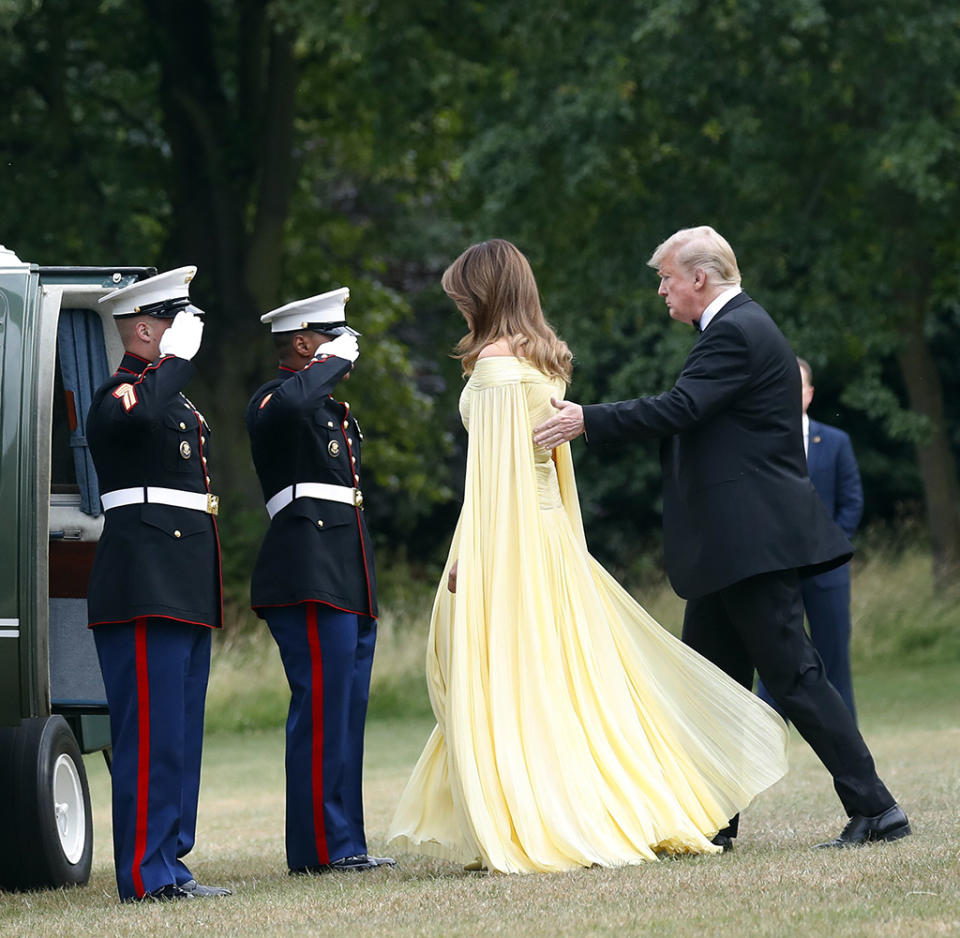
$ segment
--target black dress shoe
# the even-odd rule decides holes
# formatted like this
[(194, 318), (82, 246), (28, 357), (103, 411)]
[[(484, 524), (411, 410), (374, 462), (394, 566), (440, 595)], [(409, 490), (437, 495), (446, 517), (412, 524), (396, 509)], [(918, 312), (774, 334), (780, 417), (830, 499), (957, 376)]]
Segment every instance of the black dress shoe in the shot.
[(175, 884), (168, 884), (145, 894), (141, 897), (133, 897), (123, 900), (131, 902), (171, 901), (185, 899), (193, 899), (194, 895), (190, 893), (181, 887)]
[(195, 879), (191, 879), (181, 884), (179, 888), (196, 898), (219, 897), (232, 895), (232, 891), (225, 887), (200, 885)]
[(362, 872), (382, 866), (392, 866), (396, 862), (390, 858), (375, 858), (362, 854), (335, 859), (328, 864), (313, 865), (290, 869), (290, 875), (313, 874), (319, 874), (331, 872)]
[(379, 865), (376, 858), (372, 858), (365, 854), (350, 856), (331, 861), (329, 867), (332, 871), (343, 872), (360, 872), (375, 868)]
[(722, 848), (722, 852), (728, 852), (732, 850), (734, 846), (734, 838), (726, 834), (719, 833), (712, 838), (711, 843)]
[(879, 815), (872, 817), (858, 815), (852, 816), (837, 839), (817, 844), (817, 848), (834, 847), (848, 847), (859, 846), (869, 842), (895, 841), (912, 833), (907, 817), (899, 805), (894, 805)]

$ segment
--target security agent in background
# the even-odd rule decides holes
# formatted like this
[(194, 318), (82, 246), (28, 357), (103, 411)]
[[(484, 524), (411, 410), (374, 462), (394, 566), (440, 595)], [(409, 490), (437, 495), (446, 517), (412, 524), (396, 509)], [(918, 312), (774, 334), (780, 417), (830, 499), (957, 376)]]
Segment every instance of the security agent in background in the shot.
[[(798, 359), (801, 381), (803, 435), (809, 475), (830, 516), (850, 539), (861, 519), (864, 500), (860, 476), (849, 435), (840, 429), (809, 419), (807, 412), (813, 398), (812, 371), (805, 359)], [(811, 639), (822, 659), (828, 680), (838, 691), (851, 714), (856, 717), (851, 671), (849, 646), (851, 633), (850, 599), (851, 591), (850, 564), (846, 563), (830, 571), (801, 580), (803, 604), (809, 625)], [(758, 687), (758, 695), (779, 712), (779, 708), (761, 681)]]
[(280, 307), (260, 318), (270, 324), (280, 362), (277, 375), (254, 394), (245, 413), (253, 457), (271, 521), (252, 574), (251, 605), (265, 619), (278, 646), (292, 694), (286, 728), (286, 851), (290, 872), (361, 871), (394, 864), (393, 859), (368, 856), (364, 830), (361, 780), (364, 730), (375, 641), (377, 609), (373, 551), (362, 507), (360, 429), (347, 404), (336, 401), (331, 392), (349, 373), (358, 356), (357, 332), (345, 322), (346, 287)]
[(117, 371), (95, 393), (88, 417), (88, 440), (99, 480), (105, 520), (88, 587), (88, 616), (94, 635), (111, 717), (114, 850), (117, 883), (120, 900), (177, 899), (230, 895), (226, 888), (198, 885), (183, 859), (194, 845), (200, 775), (203, 722), (212, 629), (221, 627), (221, 581), (216, 498), (211, 492), (208, 459), (210, 431), (203, 418), (181, 391), (196, 371), (191, 361), (200, 346), (203, 327), (200, 311), (189, 304), (189, 285), (197, 268), (190, 266), (173, 270), (109, 293), (99, 301), (111, 309), (126, 352)]

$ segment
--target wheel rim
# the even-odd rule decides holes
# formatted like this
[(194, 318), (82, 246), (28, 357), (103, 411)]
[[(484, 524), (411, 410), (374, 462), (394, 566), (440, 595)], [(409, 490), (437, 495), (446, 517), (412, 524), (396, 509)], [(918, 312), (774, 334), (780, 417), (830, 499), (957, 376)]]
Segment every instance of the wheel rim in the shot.
[(84, 848), (86, 820), (83, 793), (78, 770), (72, 758), (66, 754), (61, 754), (55, 763), (53, 777), (53, 806), (57, 831), (64, 855), (71, 864), (77, 863), (82, 856)]

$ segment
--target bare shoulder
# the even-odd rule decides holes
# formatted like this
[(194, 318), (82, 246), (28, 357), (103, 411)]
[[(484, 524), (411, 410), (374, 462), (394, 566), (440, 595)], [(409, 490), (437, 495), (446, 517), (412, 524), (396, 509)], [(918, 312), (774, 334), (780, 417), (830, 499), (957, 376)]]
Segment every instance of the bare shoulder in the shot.
[(510, 339), (506, 337), (502, 337), (484, 347), (478, 355), (478, 360), (491, 357), (512, 357), (516, 354), (511, 347)]
[(491, 357), (498, 357), (511, 356), (514, 354), (510, 346), (509, 340), (505, 338), (501, 338), (485, 346), (478, 354), (478, 360)]

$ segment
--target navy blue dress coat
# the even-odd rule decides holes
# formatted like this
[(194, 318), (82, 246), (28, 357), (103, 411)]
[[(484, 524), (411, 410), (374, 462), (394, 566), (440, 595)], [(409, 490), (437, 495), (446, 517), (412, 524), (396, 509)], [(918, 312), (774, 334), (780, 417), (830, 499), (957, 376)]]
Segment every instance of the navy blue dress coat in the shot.
[[(356, 486), (361, 476), (361, 431), (347, 404), (334, 400), (331, 393), (352, 365), (336, 355), (317, 358), (300, 372), (281, 367), (276, 377), (257, 390), (249, 402), (245, 416), (255, 466), (265, 501), (292, 484), (317, 482), (350, 487)], [(251, 583), (251, 606), (260, 614), (267, 607), (319, 601), (339, 610), (377, 617), (376, 583), (373, 548), (362, 507), (311, 498), (297, 498), (273, 517), (256, 560)]]
[[(811, 419), (809, 423), (809, 434), (807, 458), (808, 471), (812, 482), (828, 513), (848, 537), (852, 537), (861, 519), (864, 504), (862, 484), (849, 435), (840, 429)], [(828, 588), (849, 583), (849, 565), (842, 565), (812, 578), (809, 582), (823, 588)]]
[[(215, 517), (202, 511), (160, 504), (134, 504), (107, 510), (88, 586), (88, 621), (92, 624), (129, 621), (142, 617), (160, 617), (202, 626), (221, 627), (222, 621), (220, 548)], [(208, 466), (211, 431), (200, 413), (181, 392), (195, 373), (195, 365), (184, 359), (169, 355), (152, 364), (127, 352), (115, 374), (95, 391), (87, 422), (87, 435), (102, 494), (133, 487), (153, 486), (205, 494), (211, 492)]]

